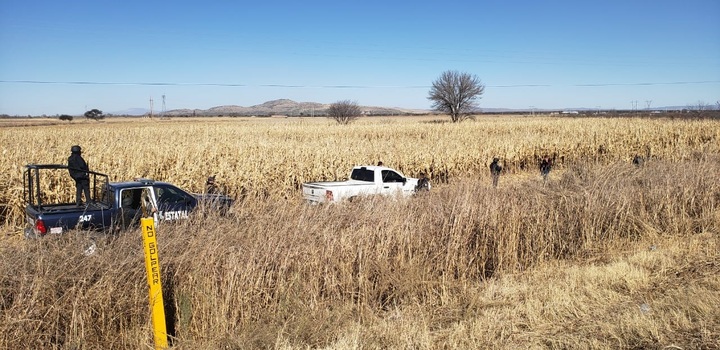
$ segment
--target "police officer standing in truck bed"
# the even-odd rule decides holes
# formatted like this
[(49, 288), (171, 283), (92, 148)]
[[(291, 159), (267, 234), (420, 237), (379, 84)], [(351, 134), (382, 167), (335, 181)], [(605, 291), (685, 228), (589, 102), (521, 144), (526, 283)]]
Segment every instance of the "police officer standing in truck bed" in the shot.
[(75, 180), (76, 186), (76, 203), (78, 206), (82, 206), (82, 194), (84, 193), (86, 201), (88, 204), (91, 200), (89, 184), (89, 173), (88, 175), (89, 168), (86, 162), (81, 155), (82, 151), (80, 145), (75, 145), (71, 147), (71, 154), (68, 160), (68, 169), (71, 177)]

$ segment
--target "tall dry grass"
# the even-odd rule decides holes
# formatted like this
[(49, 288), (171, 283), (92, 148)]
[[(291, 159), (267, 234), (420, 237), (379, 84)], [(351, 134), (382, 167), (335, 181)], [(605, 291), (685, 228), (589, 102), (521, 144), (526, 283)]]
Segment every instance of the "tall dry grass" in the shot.
[[(572, 165), (545, 184), (536, 177), (503, 183), (495, 190), (483, 179), (461, 177), (426, 194), (406, 200), (369, 199), (335, 206), (307, 206), (298, 197), (282, 201), (242, 201), (226, 218), (207, 213), (181, 225), (159, 227), (160, 258), (174, 348), (378, 349), (383, 348), (567, 348), (606, 349), (629, 348), (718, 348), (720, 336), (720, 249), (720, 159), (716, 153), (683, 159), (653, 160), (638, 169), (622, 161)], [(0, 348), (151, 348), (150, 322), (140, 234), (134, 231), (112, 238), (95, 238), (98, 250), (88, 257), (81, 254), (91, 235), (83, 232), (26, 243), (5, 240), (2, 249)]]

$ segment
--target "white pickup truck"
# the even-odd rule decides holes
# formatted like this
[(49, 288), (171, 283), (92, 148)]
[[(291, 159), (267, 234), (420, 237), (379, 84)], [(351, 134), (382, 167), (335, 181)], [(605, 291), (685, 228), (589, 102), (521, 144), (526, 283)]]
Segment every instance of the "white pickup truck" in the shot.
[[(399, 195), (407, 197), (415, 193), (419, 179), (406, 177), (396, 170), (382, 166), (355, 166), (351, 172), (349, 180), (336, 182), (312, 182), (303, 184), (303, 198), (309, 202), (314, 204), (321, 203), (339, 202), (345, 200), (351, 200), (357, 197), (375, 195)], [(430, 185), (428, 182), (426, 188), (429, 189)]]

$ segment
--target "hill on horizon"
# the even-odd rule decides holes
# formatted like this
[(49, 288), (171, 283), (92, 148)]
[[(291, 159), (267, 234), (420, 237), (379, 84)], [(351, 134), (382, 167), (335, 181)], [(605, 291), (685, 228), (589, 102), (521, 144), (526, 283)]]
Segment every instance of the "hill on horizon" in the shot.
[[(207, 109), (177, 109), (166, 111), (163, 115), (170, 116), (266, 116), (275, 115), (298, 116), (321, 116), (326, 114), (331, 104), (325, 104), (313, 102), (298, 102), (288, 99), (273, 100), (257, 105), (247, 107), (235, 105), (230, 105), (218, 106)], [(363, 114), (368, 115), (424, 114), (431, 112), (428, 110), (419, 110), (371, 106), (360, 106)]]
[[(275, 115), (298, 116), (324, 116), (331, 104), (326, 104), (314, 102), (298, 102), (288, 99), (278, 99), (251, 106), (227, 105), (212, 107), (208, 109), (175, 109), (164, 112), (153, 112), (157, 115), (174, 116), (266, 116)], [(415, 109), (395, 107), (367, 106), (361, 106), (360, 107), (364, 115), (401, 115), (424, 114), (434, 113), (431, 109)], [(146, 115), (151, 112), (147, 109), (141, 108), (133, 108), (122, 111), (110, 113), (114, 115), (130, 115), (135, 116)], [(480, 108), (485, 112), (512, 112), (517, 110), (506, 108)]]
[[(251, 106), (227, 105), (212, 107), (208, 109), (175, 109), (164, 112), (155, 111), (154, 115), (175, 116), (270, 116), (274, 115), (295, 116), (325, 116), (330, 105), (314, 102), (298, 102), (288, 99), (277, 99)], [(414, 109), (395, 107), (365, 106), (360, 106), (364, 115), (405, 115), (434, 113), (431, 109)], [(597, 111), (597, 108), (578, 107), (574, 108), (541, 108), (533, 109), (491, 108), (479, 108), (485, 113), (532, 112), (577, 111)], [(132, 108), (121, 111), (109, 113), (115, 115), (139, 116), (149, 114), (150, 110), (143, 108)], [(687, 109), (692, 109), (686, 106), (668, 106), (651, 108), (652, 111), (671, 111)]]

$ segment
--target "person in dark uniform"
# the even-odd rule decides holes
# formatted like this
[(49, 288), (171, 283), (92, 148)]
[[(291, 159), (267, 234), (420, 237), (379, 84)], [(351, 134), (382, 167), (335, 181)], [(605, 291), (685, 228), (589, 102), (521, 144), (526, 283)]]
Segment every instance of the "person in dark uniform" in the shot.
[(552, 167), (552, 163), (550, 159), (546, 156), (545, 156), (540, 163), (539, 167), (542, 178), (543, 176), (543, 181), (546, 182)]
[(489, 167), (491, 172), (492, 180), (493, 187), (497, 187), (497, 186), (502, 169), (502, 168), (499, 164), (499, 158), (495, 157)]
[(206, 182), (205, 190), (207, 194), (216, 194), (219, 192), (217, 186), (215, 182), (215, 175), (208, 177), (207, 181)]
[(88, 173), (89, 169), (88, 165), (81, 155), (82, 151), (80, 145), (75, 145), (71, 147), (71, 154), (68, 160), (68, 168), (70, 176), (75, 180), (76, 186), (76, 203), (79, 207), (83, 205), (82, 199), (82, 195), (84, 192), (85, 199), (88, 204), (91, 200), (89, 182), (89, 175)]
[(428, 180), (424, 172), (419, 173), (419, 178), (416, 186), (415, 187), (415, 192), (429, 191), (430, 187), (429, 181)]

